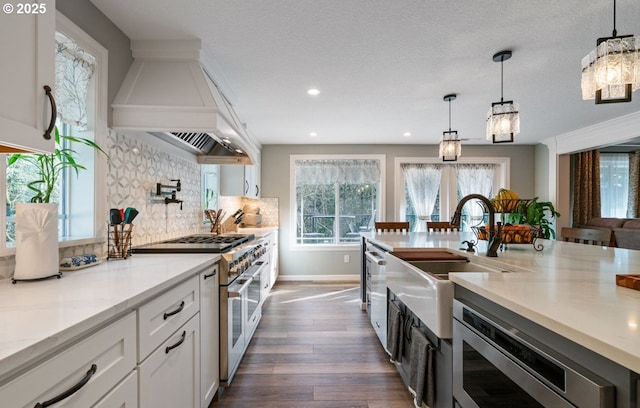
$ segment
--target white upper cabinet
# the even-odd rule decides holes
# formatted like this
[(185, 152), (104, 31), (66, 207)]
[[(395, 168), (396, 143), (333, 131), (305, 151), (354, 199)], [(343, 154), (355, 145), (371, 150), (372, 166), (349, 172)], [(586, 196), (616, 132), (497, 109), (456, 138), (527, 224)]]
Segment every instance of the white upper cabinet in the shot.
[(53, 128), (52, 123), (55, 119), (53, 96), (49, 97), (45, 91), (45, 87), (49, 88), (52, 96), (55, 79), (55, 0), (24, 2), (9, 0), (3, 2), (2, 24), (0, 24), (0, 50), (2, 50), (4, 63), (0, 65), (0, 87), (2, 94), (0, 101), (0, 153), (21, 151), (34, 152), (53, 152), (54, 147), (53, 129), (49, 140), (44, 136), (47, 129)]
[(220, 168), (220, 195), (227, 196), (241, 196), (253, 198), (260, 198), (260, 163), (252, 165), (222, 165)]

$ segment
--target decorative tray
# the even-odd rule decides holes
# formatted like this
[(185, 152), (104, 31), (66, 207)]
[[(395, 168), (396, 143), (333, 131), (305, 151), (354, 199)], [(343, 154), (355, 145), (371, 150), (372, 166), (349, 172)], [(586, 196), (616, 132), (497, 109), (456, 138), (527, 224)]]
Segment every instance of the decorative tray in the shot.
[[(544, 247), (542, 244), (535, 242), (541, 233), (541, 228), (539, 227), (526, 224), (507, 224), (502, 227), (502, 240), (501, 249), (507, 249), (507, 245), (514, 244), (531, 244), (536, 251), (542, 251)], [(486, 226), (476, 226), (471, 227), (478, 240), (487, 240), (487, 231)]]

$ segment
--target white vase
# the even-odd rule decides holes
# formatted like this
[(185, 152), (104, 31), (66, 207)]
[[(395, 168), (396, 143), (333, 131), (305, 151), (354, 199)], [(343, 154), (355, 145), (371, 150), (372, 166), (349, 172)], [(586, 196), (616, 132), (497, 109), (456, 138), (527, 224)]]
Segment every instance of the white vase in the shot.
[(59, 275), (58, 222), (58, 205), (49, 203), (17, 203), (15, 220), (16, 240), (16, 247), (14, 280), (26, 280), (39, 279)]

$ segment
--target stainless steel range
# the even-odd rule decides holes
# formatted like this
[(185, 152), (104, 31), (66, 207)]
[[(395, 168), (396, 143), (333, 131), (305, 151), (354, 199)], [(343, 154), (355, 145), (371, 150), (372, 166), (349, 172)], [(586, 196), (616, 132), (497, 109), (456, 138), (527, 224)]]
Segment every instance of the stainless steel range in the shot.
[(198, 234), (133, 248), (133, 253), (218, 253), (222, 256), (219, 265), (220, 301), (220, 382), (223, 387), (229, 385), (260, 320), (265, 293), (262, 289), (269, 278), (269, 260), (268, 247), (262, 239), (256, 239), (254, 235), (232, 234), (219, 235), (209, 234)]

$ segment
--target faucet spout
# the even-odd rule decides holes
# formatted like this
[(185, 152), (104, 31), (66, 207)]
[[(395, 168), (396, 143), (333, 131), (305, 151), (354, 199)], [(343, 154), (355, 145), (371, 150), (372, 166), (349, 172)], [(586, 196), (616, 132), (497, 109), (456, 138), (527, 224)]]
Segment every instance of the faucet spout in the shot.
[(501, 243), (501, 227), (499, 222), (497, 235), (494, 228), (495, 220), (495, 208), (488, 198), (480, 194), (470, 194), (463, 197), (458, 204), (450, 222), (450, 224), (459, 227), (460, 225), (461, 212), (463, 207), (469, 200), (476, 199), (482, 201), (485, 205), (489, 214), (489, 227), (487, 233), (487, 239), (488, 243), (487, 250), (487, 256), (492, 257), (497, 257), (497, 250)]

